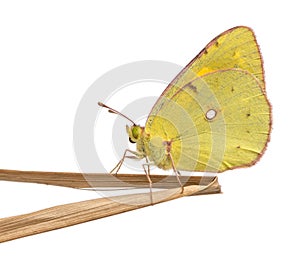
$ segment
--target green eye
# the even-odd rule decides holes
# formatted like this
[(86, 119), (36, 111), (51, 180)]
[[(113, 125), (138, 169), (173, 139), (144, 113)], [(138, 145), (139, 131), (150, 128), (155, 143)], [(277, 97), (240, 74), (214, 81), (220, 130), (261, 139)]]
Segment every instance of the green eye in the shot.
[(140, 132), (140, 131), (139, 127), (133, 127), (132, 130), (132, 136), (136, 139), (138, 139)]

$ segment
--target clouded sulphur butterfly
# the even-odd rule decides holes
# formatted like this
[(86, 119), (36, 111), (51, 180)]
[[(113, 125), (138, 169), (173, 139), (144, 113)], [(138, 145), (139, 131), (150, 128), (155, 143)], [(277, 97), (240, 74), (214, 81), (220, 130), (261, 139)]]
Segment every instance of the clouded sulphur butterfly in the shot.
[[(240, 26), (228, 30), (216, 37), (183, 69), (167, 87), (152, 108), (144, 127), (134, 124), (126, 129), (131, 143), (136, 143), (136, 151), (127, 150), (123, 158), (116, 167), (116, 173), (129, 152), (133, 153), (137, 158), (145, 158), (160, 168), (166, 170), (173, 169), (178, 178), (178, 170), (193, 171), (202, 171), (221, 172), (231, 169), (253, 165), (263, 154), (269, 138), (271, 123), (271, 108), (266, 96), (262, 58), (253, 32), (249, 27)], [(110, 108), (110, 112), (120, 113)], [(109, 108), (100, 102), (99, 105)]]

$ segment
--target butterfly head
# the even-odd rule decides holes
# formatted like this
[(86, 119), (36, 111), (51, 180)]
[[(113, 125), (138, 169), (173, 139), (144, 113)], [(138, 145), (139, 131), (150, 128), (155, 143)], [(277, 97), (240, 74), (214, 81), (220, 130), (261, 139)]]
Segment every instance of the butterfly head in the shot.
[(131, 127), (127, 126), (126, 125), (126, 129), (129, 137), (129, 141), (132, 143), (135, 143), (141, 139), (143, 132), (143, 128), (141, 126), (137, 125), (133, 124), (135, 125), (129, 126)]

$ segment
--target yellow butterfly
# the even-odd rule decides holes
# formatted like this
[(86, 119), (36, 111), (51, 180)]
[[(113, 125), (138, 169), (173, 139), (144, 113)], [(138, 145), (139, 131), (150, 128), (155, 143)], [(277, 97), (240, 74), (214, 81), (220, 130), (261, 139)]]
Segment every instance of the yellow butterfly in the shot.
[[(218, 36), (209, 43), (177, 76), (168, 86), (157, 101), (149, 115), (144, 127), (137, 125), (128, 118), (134, 124), (130, 127), (126, 126), (130, 142), (136, 143), (136, 151), (126, 150), (122, 159), (115, 168), (117, 173), (128, 153), (132, 153), (139, 159), (144, 158), (163, 170), (173, 169), (179, 181), (178, 170), (221, 172), (231, 169), (253, 165), (261, 156), (264, 152), (269, 138), (271, 126), (271, 107), (266, 97), (262, 57), (253, 31), (249, 27), (240, 26), (228, 30)], [(117, 111), (99, 102), (99, 106), (108, 107), (110, 111), (125, 116)], [(149, 172), (144, 168), (150, 183)]]

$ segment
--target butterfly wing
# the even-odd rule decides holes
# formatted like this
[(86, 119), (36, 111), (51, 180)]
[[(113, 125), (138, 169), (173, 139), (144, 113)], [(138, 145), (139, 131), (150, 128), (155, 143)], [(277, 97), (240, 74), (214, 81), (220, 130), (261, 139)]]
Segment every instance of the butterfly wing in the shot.
[(170, 169), (171, 165), (165, 153), (162, 141), (172, 141), (171, 153), (177, 169), (195, 171), (222, 171), (243, 166), (248, 166), (255, 163), (263, 153), (269, 137), (271, 119), (270, 110), (270, 105), (267, 99), (258, 79), (252, 74), (247, 71), (235, 69), (213, 71), (202, 76), (185, 85), (169, 98), (162, 96), (160, 100), (163, 106), (154, 115), (150, 114), (145, 129), (150, 136), (149, 141), (150, 158), (160, 167), (164, 169)]
[[(262, 89), (265, 90), (264, 75), (262, 58), (260, 52), (254, 33), (251, 28), (243, 26), (235, 27), (224, 32), (215, 38), (190, 62), (174, 79), (167, 87), (162, 94), (165, 98), (171, 98), (177, 91), (188, 83), (202, 75), (212, 72), (220, 70), (236, 68), (247, 71), (256, 77)], [(161, 98), (159, 98), (152, 110), (152, 114), (155, 114), (162, 106)]]
[[(218, 36), (209, 43), (175, 78), (167, 87), (154, 106), (146, 122), (145, 131), (149, 136), (148, 141), (150, 158), (160, 167), (164, 169), (171, 169), (171, 164), (166, 155), (165, 147), (162, 143), (166, 141), (172, 141), (171, 153), (178, 169), (201, 171), (220, 171), (253, 164), (257, 161), (265, 149), (269, 136), (271, 120), (271, 109), (265, 95), (265, 85), (262, 59), (256, 39), (252, 30), (248, 27), (240, 26), (228, 30)], [(217, 115), (211, 120), (206, 115), (210, 112)]]

